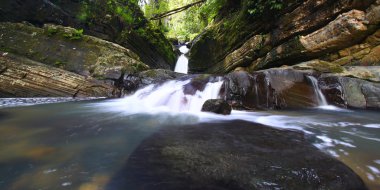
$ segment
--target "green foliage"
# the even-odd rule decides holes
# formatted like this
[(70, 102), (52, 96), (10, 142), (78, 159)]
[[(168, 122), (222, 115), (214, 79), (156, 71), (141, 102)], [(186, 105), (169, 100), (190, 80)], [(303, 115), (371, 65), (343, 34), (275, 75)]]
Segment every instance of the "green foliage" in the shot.
[(203, 20), (202, 20), (207, 26), (207, 24), (212, 22), (213, 20), (217, 15), (219, 11), (225, 4), (227, 0), (207, 0), (205, 4), (204, 5), (200, 7), (199, 13)]
[(140, 16), (136, 15), (137, 11), (136, 10), (137, 4), (137, 0), (100, 0), (96, 1), (86, 0), (81, 1), (81, 7), (79, 12), (77, 15), (77, 19), (85, 23), (91, 24), (92, 21), (96, 20), (101, 18), (100, 15), (110, 15), (111, 17), (116, 16), (120, 18), (125, 22), (130, 25), (135, 24), (136, 22), (141, 20), (134, 20)]
[(65, 65), (68, 63), (64, 62), (58, 60), (54, 62), (54, 66), (57, 67), (61, 68), (65, 66)]
[(284, 0), (250, 0), (252, 1), (248, 1), (248, 13), (253, 16), (259, 16), (264, 14), (265, 13), (272, 13), (283, 9), (284, 5)]
[[(170, 16), (157, 21), (152, 22), (154, 28), (158, 29), (165, 33), (168, 38), (175, 38), (181, 41), (186, 41), (191, 40), (206, 28), (213, 20), (222, 6), (225, 4), (226, 0), (208, 0), (204, 3), (190, 8), (185, 11), (174, 14)], [(158, 14), (193, 3), (200, 0), (161, 0), (159, 1), (148, 1), (148, 4), (143, 6), (144, 13), (147, 18), (150, 18)]]
[(58, 33), (58, 28), (53, 27), (49, 27), (47, 30), (47, 34), (48, 36), (52, 36)]
[(83, 29), (79, 29), (79, 30), (74, 29), (72, 32), (68, 32), (63, 34), (64, 37), (69, 39), (72, 40), (78, 40), (82, 39), (83, 35), (83, 31), (84, 31)]

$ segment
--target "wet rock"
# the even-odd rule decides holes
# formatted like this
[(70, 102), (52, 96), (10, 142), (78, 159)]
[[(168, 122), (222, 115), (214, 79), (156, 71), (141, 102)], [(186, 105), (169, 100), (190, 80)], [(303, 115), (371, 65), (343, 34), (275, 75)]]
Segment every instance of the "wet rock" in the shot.
[(217, 82), (222, 80), (222, 77), (206, 74), (202, 74), (198, 75), (189, 75), (181, 78), (182, 80), (186, 80), (188, 77), (191, 81), (188, 84), (184, 85), (183, 93), (190, 95), (194, 95), (198, 92), (196, 91), (203, 91), (208, 83), (213, 82), (211, 83)]
[[(316, 90), (315, 85), (320, 88), (328, 103), (334, 105), (345, 108), (368, 109), (380, 109), (379, 104), (380, 67), (376, 66), (366, 67), (361, 66), (349, 67), (344, 67), (331, 63), (318, 60), (313, 60), (289, 67), (274, 68), (250, 73), (243, 71), (235, 71), (225, 76), (225, 92), (223, 97), (231, 104), (234, 109), (285, 109), (314, 107), (320, 104)], [(313, 79), (317, 83), (313, 85)]]
[(184, 76), (184, 74), (174, 72), (174, 71), (162, 69), (151, 69), (153, 70), (149, 70), (139, 73), (138, 75), (141, 79), (141, 83), (140, 87), (152, 84), (159, 84), (167, 81), (170, 80), (178, 78), (182, 76)]
[(307, 77), (315, 73), (311, 70), (299, 71), (288, 68), (279, 68), (275, 69), (271, 69), (255, 72), (251, 74), (244, 71), (240, 71), (231, 73), (226, 76), (226, 99), (231, 102), (232, 106), (237, 108), (256, 109), (282, 109), (297, 108), (314, 107), (318, 104), (314, 90), (312, 85)]
[(227, 101), (219, 99), (215, 99), (211, 100), (208, 100), (203, 104), (201, 112), (210, 112), (218, 114), (226, 115), (230, 115), (232, 110), (231, 106), (229, 105)]
[(326, 97), (328, 101), (332, 104), (343, 107), (353, 108), (360, 109), (380, 109), (380, 83), (371, 82), (366, 80), (356, 78), (340, 76), (336, 76), (329, 74), (325, 74), (320, 77), (321, 84), (321, 88), (327, 96)]
[(207, 189), (346, 189), (367, 189), (362, 181), (351, 169), (335, 159), (321, 152), (308, 142), (303, 133), (292, 131), (276, 129), (258, 124), (241, 121), (232, 121), (228, 122), (206, 123), (194, 125), (177, 127), (175, 126), (162, 128), (156, 133), (141, 143), (129, 158), (125, 166), (116, 175), (112, 177), (106, 189)]
[(86, 77), (54, 67), (49, 66), (18, 56), (9, 54), (5, 56), (0, 56), (0, 81), (0, 97), (114, 97), (116, 92), (114, 86), (97, 80), (91, 77)]

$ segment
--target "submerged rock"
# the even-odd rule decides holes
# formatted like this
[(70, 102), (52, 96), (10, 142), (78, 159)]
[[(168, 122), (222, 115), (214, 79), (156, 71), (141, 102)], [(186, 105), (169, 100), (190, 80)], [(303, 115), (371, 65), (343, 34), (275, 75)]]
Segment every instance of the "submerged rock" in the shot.
[(203, 104), (201, 112), (210, 112), (218, 114), (226, 115), (230, 115), (232, 110), (231, 106), (229, 105), (227, 101), (219, 99), (211, 99), (213, 100), (208, 100)]
[(361, 179), (347, 166), (317, 149), (305, 139), (304, 133), (299, 132), (276, 129), (258, 124), (241, 121), (231, 121), (229, 122), (207, 123), (195, 125), (175, 127), (175, 126), (162, 128), (156, 133), (141, 143), (128, 159), (126, 165), (116, 175), (112, 177), (106, 189), (110, 190), (119, 189), (230, 189), (337, 189), (367, 189)]

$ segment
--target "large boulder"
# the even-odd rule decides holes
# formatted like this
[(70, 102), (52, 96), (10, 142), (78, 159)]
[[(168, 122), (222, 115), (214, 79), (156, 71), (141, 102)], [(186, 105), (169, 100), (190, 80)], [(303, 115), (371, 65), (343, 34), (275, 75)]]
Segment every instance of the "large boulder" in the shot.
[(311, 70), (298, 71), (290, 68), (278, 68), (276, 69), (271, 69), (250, 73), (243, 71), (239, 71), (231, 73), (226, 76), (226, 100), (230, 101), (231, 105), (235, 108), (240, 109), (281, 109), (300, 108), (313, 107), (318, 105), (318, 100), (315, 93), (313, 85), (308, 77), (312, 77), (316, 73)]
[(136, 1), (110, 0), (99, 0), (95, 1), (89, 0), (81, 0), (83, 1), (73, 0), (52, 1), (44, 0), (25, 0), (21, 1), (7, 0), (2, 0), (0, 6), (0, 21), (18, 22), (25, 21), (29, 22), (35, 25), (42, 25), (46, 23), (51, 23), (59, 25), (68, 26), (79, 29), (83, 29), (84, 33), (104, 39), (108, 41), (115, 42), (125, 47), (130, 49), (140, 56), (141, 60), (153, 68), (174, 68), (175, 60), (175, 56), (170, 43), (160, 31), (154, 29), (144, 16)]
[(258, 124), (241, 121), (232, 121), (228, 122), (206, 123), (187, 126), (174, 126), (161, 128), (154, 134), (142, 142), (131, 155), (123, 168), (111, 178), (106, 189), (165, 189), (169, 190), (176, 189), (226, 189), (314, 189), (367, 189), (361, 179), (347, 166), (317, 149), (306, 139), (304, 134), (300, 132), (276, 129)]
[(227, 101), (219, 99), (210, 99), (212, 100), (207, 100), (203, 105), (201, 111), (204, 112), (210, 112), (223, 115), (230, 115), (232, 110), (231, 106), (229, 105)]
[(318, 60), (314, 60), (289, 67), (274, 68), (250, 73), (243, 71), (236, 71), (226, 75), (225, 98), (235, 109), (281, 109), (304, 108), (315, 107), (324, 103), (320, 93), (324, 96), (328, 104), (334, 105), (345, 108), (368, 109), (380, 109), (379, 103), (380, 101), (380, 66), (365, 67), (361, 66), (343, 67), (336, 64)]
[(376, 83), (361, 79), (349, 77), (336, 76), (332, 75), (322, 75), (319, 80), (322, 91), (326, 94), (327, 100), (333, 104), (338, 106), (347, 108), (364, 109), (380, 109), (380, 83)]
[(86, 76), (91, 76), (100, 79), (104, 79), (117, 80), (125, 74), (130, 74), (142, 71), (148, 69), (148, 66), (141, 62), (139, 56), (130, 50), (116, 44), (91, 36), (83, 35), (81, 31), (72, 28), (55, 25), (46, 24), (42, 29), (34, 26), (22, 23), (0, 23), (0, 50), (23, 56), (38, 62)]
[(59, 97), (113, 97), (118, 95), (117, 91), (112, 84), (99, 81), (91, 77), (85, 77), (77, 74), (36, 62), (26, 58), (8, 54), (9, 53), (0, 52), (0, 97)]

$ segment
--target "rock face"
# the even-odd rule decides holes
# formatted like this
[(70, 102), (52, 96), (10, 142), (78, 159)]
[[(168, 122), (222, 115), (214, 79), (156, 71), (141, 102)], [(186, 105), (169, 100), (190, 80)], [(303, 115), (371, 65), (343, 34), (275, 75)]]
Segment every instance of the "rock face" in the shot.
[(109, 0), (100, 0), (96, 1), (88, 0), (79, 1), (75, 0), (53, 1), (45, 0), (25, 0), (21, 1), (7, 0), (3, 0), (0, 5), (0, 21), (5, 22), (19, 22), (26, 21), (36, 25), (41, 25), (45, 23), (51, 23), (59, 25), (68, 26), (79, 29), (84, 29), (84, 33), (109, 41), (117, 43), (131, 50), (140, 56), (141, 60), (153, 68), (164, 68), (168, 69), (174, 66), (176, 58), (170, 43), (162, 33), (152, 28), (144, 17), (139, 7), (135, 1)]
[(218, 114), (226, 115), (230, 115), (232, 110), (231, 106), (226, 101), (219, 99), (214, 99), (212, 100), (208, 100), (203, 104), (202, 109), (201, 111), (206, 112), (210, 112)]
[(116, 95), (116, 90), (113, 85), (104, 83), (90, 77), (86, 77), (70, 72), (43, 64), (24, 58), (16, 56), (8, 55), (5, 53), (1, 52), (0, 61), (0, 97), (112, 97)]
[[(227, 10), (222, 10), (219, 15), (220, 21), (208, 29), (195, 40), (190, 55), (190, 71), (195, 72), (224, 73), (230, 72), (239, 67), (252, 71), (286, 65), (292, 65), (317, 58), (323, 60), (342, 65), (379, 65), (378, 47), (379, 43), (378, 33), (380, 18), (379, 14), (380, 0), (358, 1), (339, 0), (334, 2), (325, 0), (319, 1), (310, 0), (282, 2), (282, 9), (275, 11), (271, 10), (267, 12), (272, 12), (272, 16), (264, 14), (253, 16), (248, 14), (250, 9), (243, 8), (249, 6), (246, 0), (241, 0), (240, 9), (231, 8)], [(237, 12), (238, 16), (228, 17), (222, 12)], [(265, 20), (271, 18), (271, 23)], [(229, 37), (236, 33), (235, 37)]]
[(144, 141), (140, 145), (129, 158), (126, 164), (110, 181), (106, 189), (206, 189), (366, 189), (361, 179), (349, 168), (342, 163), (319, 151), (307, 141), (302, 133), (293, 131), (280, 130), (252, 123), (240, 121), (229, 121), (231, 122), (206, 123), (193, 126), (169, 127), (162, 128), (155, 134)]
[(131, 74), (145, 70), (149, 67), (141, 62), (139, 57), (135, 53), (130, 50), (113, 43), (90, 36), (84, 35), (79, 31), (71, 28), (48, 24), (41, 28), (36, 27), (20, 23), (0, 23), (0, 33), (2, 34), (0, 38), (0, 50), (23, 56), (38, 62), (86, 76), (91, 76), (100, 79), (104, 79), (117, 80), (125, 74)]

